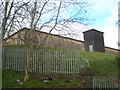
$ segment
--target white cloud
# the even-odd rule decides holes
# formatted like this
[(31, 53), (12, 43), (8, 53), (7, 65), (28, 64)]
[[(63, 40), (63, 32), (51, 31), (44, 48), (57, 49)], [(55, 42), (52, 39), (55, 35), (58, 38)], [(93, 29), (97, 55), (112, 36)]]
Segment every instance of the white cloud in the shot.
[[(84, 40), (83, 38), (83, 34), (82, 32), (93, 28), (98, 30), (104, 32), (104, 36), (105, 46), (114, 48), (118, 49), (117, 43), (118, 41), (118, 29), (116, 24), (117, 18), (118, 20), (117, 15), (118, 17), (117, 13), (118, 9), (116, 8), (118, 8), (117, 3), (119, 1), (115, 0), (117, 1), (113, 0), (97, 0), (95, 1), (93, 0), (93, 2), (96, 2), (94, 6), (93, 4), (93, 12), (91, 12), (91, 13), (95, 12), (93, 13), (97, 15), (101, 14), (105, 14), (109, 12), (110, 15), (107, 17), (105, 17), (103, 21), (105, 22), (96, 21), (98, 23), (103, 25), (101, 27), (97, 27), (97, 25), (95, 25), (85, 26), (78, 23), (70, 23), (71, 29), (72, 30), (67, 29), (71, 35), (66, 35), (69, 34), (65, 31), (61, 32), (63, 34), (67, 34), (62, 36), (65, 36), (80, 40)], [(52, 30), (52, 33), (57, 34), (59, 34), (59, 31), (54, 30), (53, 32)], [(72, 34), (76, 34), (77, 35), (72, 35)], [(102, 18), (101, 16), (100, 18)]]
[(99, 29), (104, 32), (104, 38), (105, 46), (114, 48), (118, 49), (117, 43), (118, 41), (118, 28), (113, 26), (109, 27), (111, 26), (103, 28)]
[(100, 30), (104, 32), (104, 36), (105, 44), (106, 46), (118, 49), (117, 43), (118, 41), (118, 25), (116, 23), (118, 19), (118, 8), (116, 3), (116, 6), (112, 6), (112, 8), (110, 10), (111, 15), (104, 20), (103, 27), (98, 29), (100, 29)]
[(96, 3), (93, 5), (93, 9), (90, 11), (94, 12), (93, 15), (97, 16), (93, 18), (96, 18), (96, 23), (93, 25), (95, 29), (97, 29), (103, 32), (104, 32), (104, 36), (105, 46), (115, 48), (117, 49), (118, 48), (117, 44), (118, 38), (118, 27), (116, 23), (118, 19), (118, 1), (120, 0), (90, 0)]

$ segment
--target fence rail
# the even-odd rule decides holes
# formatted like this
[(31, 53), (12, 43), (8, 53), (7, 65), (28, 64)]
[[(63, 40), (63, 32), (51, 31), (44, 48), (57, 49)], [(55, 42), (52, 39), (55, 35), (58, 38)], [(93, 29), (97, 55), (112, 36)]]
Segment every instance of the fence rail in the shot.
[[(80, 73), (80, 69), (85, 67), (89, 67), (89, 65), (88, 61), (80, 56), (80, 51), (71, 50), (55, 49), (37, 49), (32, 55), (31, 65), (30, 66), (31, 72), (47, 73), (51, 73), (66, 74), (78, 74)], [(28, 49), (24, 48), (12, 48), (4, 47), (3, 50), (3, 68), (12, 69), (19, 71), (25, 71), (25, 67), (27, 62)]]
[(113, 81), (118, 81), (118, 78), (116, 77), (110, 76), (108, 77), (104, 76), (101, 76), (97, 77), (93, 77), (93, 86), (94, 90), (98, 90), (96, 89), (99, 88), (99, 90), (103, 90), (104, 87), (104, 90), (113, 89), (114, 88), (118, 88), (118, 83), (117, 83)]

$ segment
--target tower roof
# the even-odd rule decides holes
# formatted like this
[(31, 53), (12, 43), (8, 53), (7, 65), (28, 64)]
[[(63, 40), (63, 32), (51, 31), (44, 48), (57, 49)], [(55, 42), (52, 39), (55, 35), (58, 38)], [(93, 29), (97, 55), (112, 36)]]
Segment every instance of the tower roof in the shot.
[(95, 29), (91, 29), (83, 32), (84, 33), (93, 31), (101, 33), (105, 33), (100, 31), (99, 31)]

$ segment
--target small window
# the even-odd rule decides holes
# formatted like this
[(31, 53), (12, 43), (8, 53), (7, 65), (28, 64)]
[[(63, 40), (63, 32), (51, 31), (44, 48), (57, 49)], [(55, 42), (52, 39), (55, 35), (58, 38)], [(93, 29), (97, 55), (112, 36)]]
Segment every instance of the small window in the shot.
[(89, 45), (89, 51), (92, 51), (93, 53), (93, 45)]

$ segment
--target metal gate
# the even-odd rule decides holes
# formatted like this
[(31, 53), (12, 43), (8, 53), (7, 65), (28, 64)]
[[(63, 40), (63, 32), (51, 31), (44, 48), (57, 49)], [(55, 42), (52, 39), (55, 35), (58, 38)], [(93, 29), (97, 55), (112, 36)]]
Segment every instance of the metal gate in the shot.
[(98, 90), (96, 89), (99, 88), (99, 90), (102, 90), (104, 87), (104, 90), (113, 89), (117, 88), (116, 89), (118, 88), (118, 78), (116, 77), (108, 76), (110, 77), (103, 76), (99, 76), (97, 77), (93, 77), (93, 86), (94, 90)]

